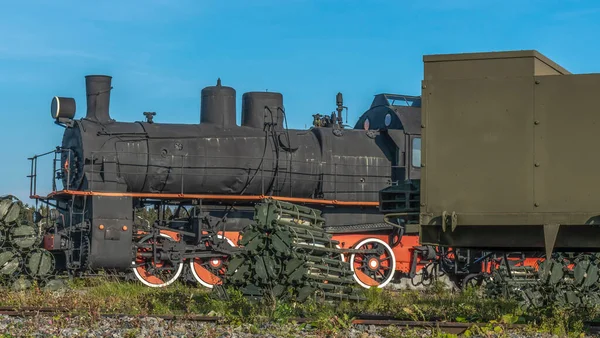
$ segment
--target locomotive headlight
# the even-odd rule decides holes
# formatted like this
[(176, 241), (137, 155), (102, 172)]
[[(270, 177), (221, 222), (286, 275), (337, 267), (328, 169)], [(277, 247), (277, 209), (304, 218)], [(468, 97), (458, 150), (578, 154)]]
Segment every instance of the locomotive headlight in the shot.
[(62, 97), (55, 96), (52, 100), (51, 107), (51, 115), (54, 120), (58, 120), (60, 118), (71, 119), (75, 116), (76, 108), (76, 104), (74, 98)]

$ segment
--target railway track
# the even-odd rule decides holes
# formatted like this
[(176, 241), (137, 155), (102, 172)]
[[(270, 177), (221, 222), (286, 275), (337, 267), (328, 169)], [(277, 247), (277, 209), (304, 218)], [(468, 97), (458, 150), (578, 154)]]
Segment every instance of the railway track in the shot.
[[(99, 313), (82, 309), (74, 309), (58, 307), (16, 307), (0, 306), (0, 316), (4, 315), (14, 317), (53, 317), (57, 315), (65, 315), (70, 317), (74, 317), (85, 314), (98, 318), (134, 318), (138, 319), (151, 318), (161, 319), (171, 321), (185, 321), (210, 323), (227, 325), (227, 321), (224, 317), (189, 314), (185, 315), (142, 315), (111, 313)], [(416, 329), (433, 329), (452, 334), (462, 334), (467, 330), (477, 327), (490, 329), (490, 323), (473, 323), (440, 321), (436, 320), (422, 321), (415, 321), (399, 320), (389, 316), (368, 315), (364, 315), (353, 318), (351, 323), (355, 326), (372, 326), (387, 327), (391, 326), (399, 328)], [(590, 336), (600, 336), (600, 323), (594, 322), (587, 322), (584, 328)], [(526, 328), (527, 324), (493, 324), (493, 328), (500, 326), (503, 332), (510, 330), (521, 330)], [(311, 318), (290, 318), (288, 323), (295, 323), (299, 324), (312, 322)]]
[[(225, 318), (217, 316), (209, 316), (189, 314), (187, 315), (140, 315), (105, 313), (99, 313), (87, 312), (82, 309), (75, 310), (67, 308), (53, 307), (5, 307), (0, 307), (0, 315), (20, 317), (43, 316), (53, 316), (63, 314), (73, 316), (87, 313), (100, 318), (115, 318), (119, 317), (138, 318), (158, 318), (166, 320), (177, 320), (207, 322), (218, 323), (225, 323)], [(400, 320), (387, 316), (366, 315), (357, 317), (352, 320), (352, 325), (377, 326), (393, 326), (407, 328), (433, 328), (441, 330), (448, 333), (459, 334), (475, 326), (484, 327), (490, 325), (487, 323), (470, 323), (438, 321), (412, 321)], [(509, 329), (522, 329), (527, 326), (524, 324), (497, 324), (505, 330)], [(289, 322), (302, 323), (307, 323), (311, 322), (311, 318), (291, 318)], [(589, 333), (600, 333), (600, 324), (589, 325)]]

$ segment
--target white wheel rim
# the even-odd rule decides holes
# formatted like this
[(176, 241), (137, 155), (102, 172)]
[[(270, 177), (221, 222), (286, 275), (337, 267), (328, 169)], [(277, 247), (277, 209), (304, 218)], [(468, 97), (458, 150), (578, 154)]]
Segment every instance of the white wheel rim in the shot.
[[(194, 265), (194, 258), (192, 258), (189, 263), (191, 272), (195, 280), (203, 286), (211, 289), (215, 286), (201, 279), (199, 275), (196, 273)], [(228, 238), (226, 236), (225, 239), (230, 246), (235, 247), (235, 244)], [(221, 234), (217, 234), (218, 239), (222, 239), (224, 238)]]
[[(373, 242), (383, 245), (385, 249), (389, 253), (391, 262), (391, 272), (389, 277), (376, 287), (381, 288), (386, 286), (390, 283), (393, 278), (395, 271), (396, 267), (396, 263), (395, 256), (392, 249), (388, 244), (381, 240), (376, 238), (366, 238), (353, 247), (357, 249), (368, 243)], [(355, 258), (355, 254), (351, 254), (350, 258), (350, 262), (351, 271), (353, 271), (353, 277), (358, 284), (364, 288), (368, 289), (372, 287), (366, 284), (359, 279), (354, 269)]]
[[(179, 263), (178, 265), (177, 271), (173, 277), (165, 282), (161, 284), (154, 284), (147, 281), (140, 275), (136, 267), (133, 268), (133, 271), (137, 279), (145, 285), (151, 287), (165, 287), (171, 284), (178, 279), (182, 272), (184, 265), (183, 263)], [(147, 235), (141, 239), (138, 243), (142, 243), (147, 240), (153, 237), (152, 235)], [(159, 235), (173, 241), (175, 240), (172, 237), (164, 233), (160, 233)], [(135, 265), (136, 264), (135, 260), (131, 263)]]

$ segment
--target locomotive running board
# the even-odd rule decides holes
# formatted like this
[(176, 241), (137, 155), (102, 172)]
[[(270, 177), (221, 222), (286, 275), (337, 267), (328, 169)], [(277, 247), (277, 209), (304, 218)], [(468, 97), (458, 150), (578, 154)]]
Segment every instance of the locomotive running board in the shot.
[(208, 194), (188, 194), (160, 193), (108, 192), (87, 191), (65, 190), (59, 190), (51, 193), (44, 197), (37, 195), (29, 196), (33, 199), (49, 199), (54, 197), (63, 195), (80, 196), (93, 196), (116, 197), (149, 198), (172, 199), (220, 200), (239, 201), (258, 201), (270, 199), (293, 203), (317, 204), (328, 205), (351, 206), (374, 207), (379, 207), (379, 202), (375, 201), (346, 201), (321, 199), (301, 198), (260, 195), (230, 195)]

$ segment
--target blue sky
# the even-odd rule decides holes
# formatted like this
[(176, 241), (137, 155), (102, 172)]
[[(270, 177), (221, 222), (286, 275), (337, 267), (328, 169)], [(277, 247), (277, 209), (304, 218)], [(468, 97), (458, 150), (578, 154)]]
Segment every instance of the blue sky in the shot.
[[(595, 1), (541, 0), (480, 1), (476, 0), (407, 1), (351, 0), (257, 0), (249, 1), (159, 0), (47, 1), (5, 1), (0, 12), (0, 99), (2, 104), (0, 130), (3, 164), (0, 168), (0, 194), (12, 193), (24, 199), (28, 194), (29, 156), (50, 150), (60, 144), (62, 129), (52, 123), (49, 112), (51, 98), (55, 95), (76, 97), (79, 118), (85, 113), (84, 76), (88, 74), (105, 74), (113, 76), (111, 117), (125, 121), (141, 120), (143, 111), (157, 111), (156, 122), (199, 123), (200, 88), (215, 83), (217, 77), (238, 91), (238, 122), (242, 92), (264, 90), (283, 92), (290, 128), (310, 127), (312, 113), (330, 113), (334, 108), (336, 92), (343, 91), (351, 125), (368, 107), (375, 93), (386, 92), (419, 95), (423, 54), (524, 49), (537, 49), (572, 72), (579, 73), (599, 72), (600, 3)], [(47, 169), (39, 174), (51, 175)]]

